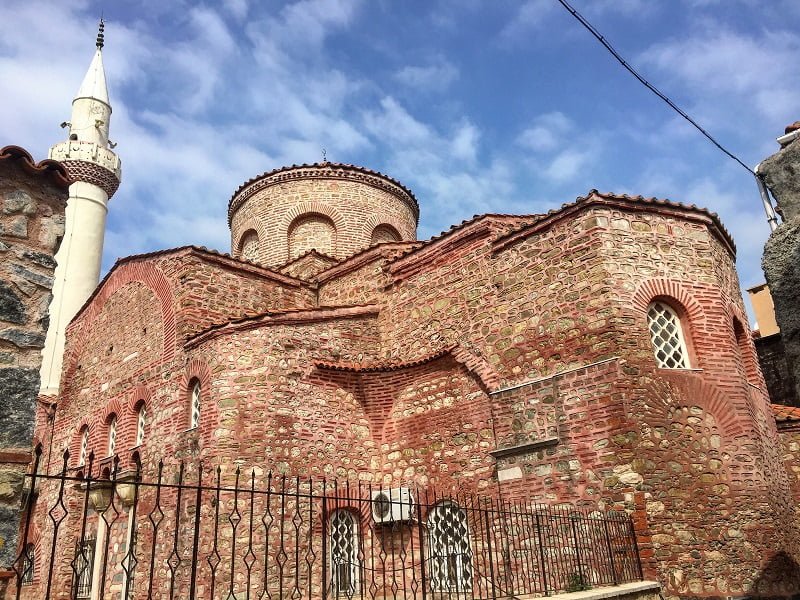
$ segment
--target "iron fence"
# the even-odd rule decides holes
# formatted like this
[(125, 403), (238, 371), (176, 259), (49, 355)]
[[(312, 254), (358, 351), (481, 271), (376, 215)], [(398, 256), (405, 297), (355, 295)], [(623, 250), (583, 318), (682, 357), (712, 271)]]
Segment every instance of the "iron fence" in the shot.
[(369, 485), (294, 478), (251, 470), (204, 469), (201, 464), (159, 465), (152, 478), (144, 477), (139, 462), (131, 472), (120, 472), (117, 459), (97, 478), (93, 455), (81, 473), (67, 470), (69, 455), (65, 452), (59, 475), (31, 475), (16, 570), (16, 598), (119, 598), (130, 600), (159, 598), (358, 599), (440, 598), (491, 599), (528, 595), (542, 595), (641, 580), (642, 573), (632, 520), (626, 513), (579, 512), (567, 507), (508, 503), (496, 498), (407, 487), (385, 489)]

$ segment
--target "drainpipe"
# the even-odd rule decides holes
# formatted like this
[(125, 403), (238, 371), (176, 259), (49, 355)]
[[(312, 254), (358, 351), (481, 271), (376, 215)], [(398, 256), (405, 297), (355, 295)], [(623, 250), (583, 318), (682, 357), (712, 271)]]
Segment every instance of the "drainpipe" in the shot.
[(760, 162), (755, 168), (753, 172), (756, 180), (764, 209), (766, 213), (768, 223), (771, 231), (775, 231), (778, 226), (777, 216), (772, 205), (768, 190), (765, 183), (764, 184), (763, 175), (759, 172)]

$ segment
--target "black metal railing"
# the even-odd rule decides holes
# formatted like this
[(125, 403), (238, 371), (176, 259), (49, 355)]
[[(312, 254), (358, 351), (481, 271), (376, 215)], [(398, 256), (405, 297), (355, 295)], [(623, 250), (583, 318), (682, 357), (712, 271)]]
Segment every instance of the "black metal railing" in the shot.
[(642, 573), (632, 521), (626, 513), (578, 512), (569, 507), (508, 503), (496, 498), (410, 487), (385, 488), (366, 484), (294, 478), (238, 468), (207, 470), (200, 464), (158, 465), (152, 478), (147, 478), (138, 462), (128, 473), (120, 470), (117, 458), (97, 470), (93, 455), (81, 473), (67, 469), (69, 457), (65, 452), (59, 475), (37, 475), (34, 465), (26, 506), (16, 567), (16, 598), (221, 598), (296, 599), (501, 598), (532, 594), (544, 595), (640, 580)]

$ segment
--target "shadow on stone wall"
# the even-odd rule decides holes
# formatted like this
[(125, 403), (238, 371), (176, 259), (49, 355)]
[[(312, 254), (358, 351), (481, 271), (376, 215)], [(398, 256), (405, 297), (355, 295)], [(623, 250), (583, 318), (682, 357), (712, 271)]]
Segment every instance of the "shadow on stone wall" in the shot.
[(747, 596), (761, 598), (790, 598), (794, 600), (800, 600), (800, 565), (790, 556), (784, 552), (779, 552), (766, 565), (762, 573), (747, 592)]

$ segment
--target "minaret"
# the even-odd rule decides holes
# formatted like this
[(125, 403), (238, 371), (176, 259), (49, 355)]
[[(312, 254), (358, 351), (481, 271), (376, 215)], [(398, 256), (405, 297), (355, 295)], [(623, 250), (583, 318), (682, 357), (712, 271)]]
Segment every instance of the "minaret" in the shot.
[(69, 139), (52, 146), (48, 157), (59, 161), (65, 166), (74, 183), (70, 186), (68, 203), (66, 209), (64, 238), (55, 257), (57, 264), (53, 289), (53, 296), (49, 309), (49, 326), (44, 347), (41, 371), (41, 395), (54, 395), (58, 393), (64, 351), (66, 327), (99, 283), (108, 202), (120, 185), (121, 162), (109, 146), (109, 125), (112, 109), (109, 101), (102, 56), (104, 41), (104, 24), (101, 18), (94, 57), (72, 104), (71, 121), (61, 126), (68, 126)]

